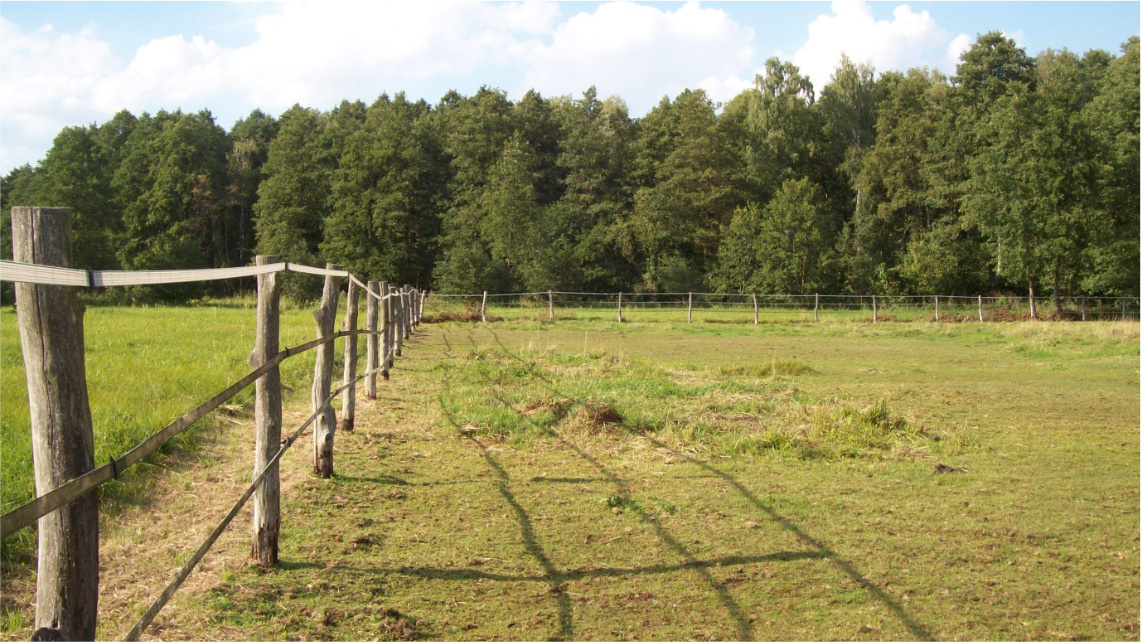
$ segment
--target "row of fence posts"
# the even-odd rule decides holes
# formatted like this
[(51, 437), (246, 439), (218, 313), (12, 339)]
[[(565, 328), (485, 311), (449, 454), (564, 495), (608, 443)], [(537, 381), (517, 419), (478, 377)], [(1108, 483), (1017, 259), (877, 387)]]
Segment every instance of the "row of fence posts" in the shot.
[[(73, 287), (16, 282), (17, 318), (27, 381), (36, 493), (38, 497), (94, 469), (94, 440), (85, 369), (84, 308)], [(39, 519), (35, 628), (34, 639), (95, 639), (97, 623), (99, 571), (98, 493), (89, 492)], [(394, 358), (423, 316), (424, 294), (412, 287), (390, 288), (387, 282), (368, 281), (368, 297), (366, 398), (377, 398), (376, 372), (387, 378)], [(72, 267), (69, 208), (12, 207), (13, 259), (18, 262), (61, 267)], [(275, 366), (255, 382), (255, 410), (254, 479), (258, 476), (282, 446), (282, 389), (279, 369)], [(325, 408), (314, 427), (314, 469), (319, 476), (332, 476), (336, 412), (323, 401), (329, 397), (333, 378), (334, 341), (318, 346), (312, 391), (313, 412)], [(252, 558), (261, 566), (277, 566), (280, 525), (280, 481), (276, 462), (254, 494)], [(274, 272), (257, 276), (257, 323), (254, 348), (248, 361), (256, 369), (279, 353), (281, 274)], [(320, 305), (314, 313), (319, 339), (332, 336), (341, 276), (326, 276)], [(359, 287), (349, 278), (344, 330), (357, 331)], [(344, 377), (346, 385), (357, 378), (357, 334), (346, 335)], [(355, 386), (349, 385), (343, 393), (341, 430), (352, 431), (355, 418)], [(277, 257), (257, 256), (257, 265), (277, 263)], [(327, 269), (340, 271), (340, 267), (330, 264)]]
[[(480, 312), (481, 321), (486, 322), (487, 318), (487, 306), (488, 292), (483, 290)], [(549, 320), (555, 320), (553, 290), (547, 290)], [(872, 321), (877, 324), (879, 308), (877, 295), (871, 295)], [(617, 319), (619, 323), (623, 323), (623, 293), (619, 292), (617, 296)], [(754, 325), (759, 324), (759, 304), (757, 294), (751, 294), (754, 314)], [(819, 322), (820, 301), (820, 294), (814, 294), (813, 317), (814, 322)], [(687, 322), (693, 324), (693, 292), (688, 292)], [(981, 323), (985, 321), (982, 295), (977, 295), (977, 302), (978, 318)], [(936, 323), (940, 321), (940, 295), (934, 295), (934, 314)], [(1087, 321), (1087, 298), (1083, 296), (1080, 303), (1081, 321)], [(1030, 297), (1030, 319), (1037, 319), (1037, 312), (1034, 298)], [(1123, 299), (1121, 314), (1123, 320), (1127, 317), (1126, 303)]]
[[(387, 281), (367, 281), (366, 301), (365, 397), (370, 400), (377, 399), (377, 377), (388, 380), (396, 356), (401, 356), (404, 341), (421, 322), (423, 311), (423, 292), (413, 287), (392, 288)], [(332, 389), (334, 358), (334, 341), (317, 346), (310, 407), (314, 413), (321, 412), (313, 426), (313, 463), (315, 475), (328, 478), (334, 474), (334, 442), (338, 424), (334, 407), (324, 403)], [(277, 451), (281, 441), (282, 415), (282, 395), (278, 367), (256, 381), (255, 420), (256, 428), (254, 478), (258, 476)], [(280, 528), (280, 484), (276, 463), (253, 496), (253, 541), (251, 557), (264, 567), (277, 566)], [(251, 367), (257, 368), (277, 354), (280, 322), (280, 280), (277, 272), (258, 276), (257, 332), (254, 351), (250, 359)], [(360, 289), (355, 279), (348, 279), (343, 330), (349, 332), (344, 345), (343, 382), (347, 386), (342, 394), (340, 429), (346, 432), (354, 431), (356, 414), (356, 385), (350, 385), (358, 376), (358, 344), (357, 337)], [(320, 304), (313, 314), (319, 338), (328, 338), (335, 333), (334, 323), (342, 276), (325, 276)], [(279, 257), (258, 255), (257, 265), (277, 263)], [(340, 271), (340, 266), (328, 263), (327, 270)]]

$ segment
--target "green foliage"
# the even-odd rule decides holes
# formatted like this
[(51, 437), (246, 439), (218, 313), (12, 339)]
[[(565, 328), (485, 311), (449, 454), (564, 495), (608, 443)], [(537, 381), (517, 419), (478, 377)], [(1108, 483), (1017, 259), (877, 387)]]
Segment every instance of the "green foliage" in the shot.
[(827, 217), (820, 189), (807, 179), (787, 180), (763, 211), (755, 202), (737, 209), (723, 237), (718, 276), (722, 290), (761, 293), (812, 293), (827, 289), (827, 280), (830, 270), (830, 239), (826, 237)]
[[(668, 96), (642, 118), (632, 118), (620, 97), (600, 99), (594, 86), (578, 97), (545, 98), (533, 90), (514, 102), (502, 90), (486, 87), (467, 97), (451, 90), (434, 105), (384, 93), (370, 106), (346, 100), (329, 112), (294, 106), (276, 119), (256, 109), (225, 133), (208, 113), (118, 114), (104, 124), (64, 129), (41, 165), (11, 171), (0, 187), (0, 242), (9, 253), (8, 206), (18, 203), (71, 207), (76, 261), (83, 267), (128, 269), (243, 265), (258, 252), (312, 265), (332, 261), (371, 278), (447, 291), (723, 291), (977, 294), (1052, 289), (1057, 306), (1065, 296), (1137, 294), (1139, 251), (1139, 40), (1131, 38), (1119, 55), (1046, 51), (1033, 57), (998, 31), (980, 35), (949, 78), (925, 69), (883, 73), (843, 57), (827, 83), (819, 89), (791, 63), (772, 57), (752, 87), (720, 106), (699, 89)], [(226, 283), (137, 290), (129, 296), (182, 298), (249, 285)], [(301, 299), (316, 296), (319, 279), (286, 275), (286, 294)]]

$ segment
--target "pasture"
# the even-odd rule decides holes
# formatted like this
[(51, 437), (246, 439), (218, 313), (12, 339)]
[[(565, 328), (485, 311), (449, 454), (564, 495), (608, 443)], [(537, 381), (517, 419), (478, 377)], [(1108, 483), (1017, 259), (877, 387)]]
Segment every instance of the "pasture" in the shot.
[[(313, 478), (307, 448), (293, 449), (283, 460), (281, 567), (270, 574), (248, 565), (249, 517), (239, 518), (147, 633), (162, 639), (493, 639), (1138, 638), (1139, 554), (1138, 327), (1136, 323), (869, 323), (839, 319), (816, 324), (781, 319), (755, 326), (741, 318), (685, 324), (685, 317), (618, 325), (609, 318), (564, 310), (553, 324), (544, 309), (515, 311), (503, 321), (426, 323), (405, 346), (405, 355), (375, 402), (360, 402), (355, 432), (338, 434), (336, 478)], [(100, 637), (120, 637), (248, 481), (252, 430), (246, 409), (238, 404), (105, 497)], [(99, 457), (137, 439), (247, 371), (244, 360), (252, 343), (252, 309), (238, 303), (192, 308), (91, 308), (87, 320), (88, 370)], [(30, 465), (18, 466), (27, 421), (18, 343), (10, 311), (1, 313), (3, 487), (5, 507), (26, 497)], [(26, 543), (4, 543), (3, 638), (28, 638), (33, 588)], [(286, 428), (303, 414), (310, 358), (290, 361), (283, 380), (301, 388), (287, 407)], [(282, 345), (298, 343), (314, 333), (308, 311), (283, 314)], [(220, 349), (226, 356), (204, 363), (199, 356)]]

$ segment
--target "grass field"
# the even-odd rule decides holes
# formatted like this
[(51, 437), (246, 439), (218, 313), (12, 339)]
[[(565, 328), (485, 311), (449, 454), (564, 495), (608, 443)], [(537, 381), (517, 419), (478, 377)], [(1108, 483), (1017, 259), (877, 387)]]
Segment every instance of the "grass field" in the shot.
[[(548, 323), (543, 310), (487, 324), (447, 323), (423, 325), (376, 402), (363, 402), (355, 433), (338, 435), (336, 478), (311, 478), (306, 448), (292, 450), (284, 464), (282, 568), (268, 575), (246, 565), (248, 517), (241, 517), (147, 635), (169, 639), (520, 639), (941, 638), (1138, 639), (1139, 547), (1138, 330), (1136, 323), (877, 324), (855, 323), (626, 323), (581, 317)], [(120, 637), (234, 499), (249, 476), (249, 421), (200, 432), (197, 453), (145, 474), (149, 499), (135, 497), (104, 525), (100, 637)], [(3, 621), (6, 640), (29, 635), (31, 580), (7, 560)], [(252, 312), (199, 309), (172, 313), (177, 322), (229, 336), (251, 325)], [(88, 311), (88, 346), (113, 345), (124, 315), (167, 315), (169, 310)], [(14, 424), (11, 335), (2, 336), (5, 461)], [(233, 347), (237, 372), (252, 340), (252, 329)], [(300, 311), (289, 327), (309, 336), (312, 323)], [(303, 388), (309, 361), (291, 376)], [(138, 359), (117, 367), (138, 373)], [(287, 423), (303, 414), (297, 399)]]

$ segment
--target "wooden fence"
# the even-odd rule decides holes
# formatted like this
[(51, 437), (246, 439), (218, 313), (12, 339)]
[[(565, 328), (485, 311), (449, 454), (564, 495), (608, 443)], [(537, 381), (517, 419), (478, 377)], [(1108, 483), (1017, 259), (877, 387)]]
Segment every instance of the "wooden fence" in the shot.
[[(207, 270), (133, 271), (92, 271), (71, 268), (70, 211), (63, 208), (12, 207), (14, 261), (0, 261), (0, 280), (16, 283), (17, 316), (28, 386), (37, 498), (0, 517), (0, 538), (39, 522), (35, 639), (95, 639), (98, 595), (98, 499), (93, 490), (135, 464), (250, 385), (255, 383), (255, 417), (254, 480), (124, 639), (138, 638), (250, 498), (254, 497), (252, 557), (267, 568), (277, 565), (281, 518), (278, 465), (282, 455), (312, 426), (314, 472), (326, 478), (334, 473), (334, 439), (338, 424), (332, 402), (342, 396), (340, 430), (353, 430), (357, 382), (364, 381), (367, 398), (377, 397), (377, 375), (387, 379), (405, 340), (421, 322), (426, 294), (411, 286), (395, 288), (383, 281), (365, 281), (333, 264), (320, 268), (278, 261), (276, 257), (258, 256), (255, 266)], [(255, 276), (257, 280), (256, 341), (248, 363), (253, 371), (120, 456), (96, 468), (84, 360), (83, 309), (73, 288), (190, 282)], [(281, 285), (278, 273), (283, 270), (325, 277), (321, 302), (314, 314), (318, 337), (302, 345), (279, 350)], [(282, 441), (282, 389), (278, 366), (285, 360), (312, 349), (317, 350), (309, 418)], [(343, 385), (332, 391), (335, 339), (345, 338)], [(347, 281), (344, 327), (336, 332), (334, 324), (342, 281)], [(357, 337), (367, 337), (366, 364), (358, 374)], [(358, 303), (362, 291), (367, 298), (366, 328), (358, 329)]]
[(668, 293), (636, 293), (564, 292), (549, 290), (544, 292), (459, 294), (432, 294), (438, 310), (451, 304), (478, 305), (480, 319), (486, 321), (490, 310), (530, 310), (541, 316), (544, 307), (548, 320), (555, 321), (558, 309), (589, 313), (584, 316), (614, 316), (618, 322), (628, 321), (632, 312), (643, 320), (681, 320), (680, 313), (684, 310), (686, 322), (693, 323), (695, 318), (722, 322), (747, 320), (751, 314), (752, 323), (759, 324), (763, 315), (817, 322), (823, 317), (869, 320), (874, 323), (884, 321), (1005, 321), (1026, 319), (1109, 320), (1137, 319), (1141, 310), (1141, 300), (1137, 297), (1064, 297), (1056, 310), (1051, 297), (932, 295), (870, 295), (715, 293), (682, 292)]

